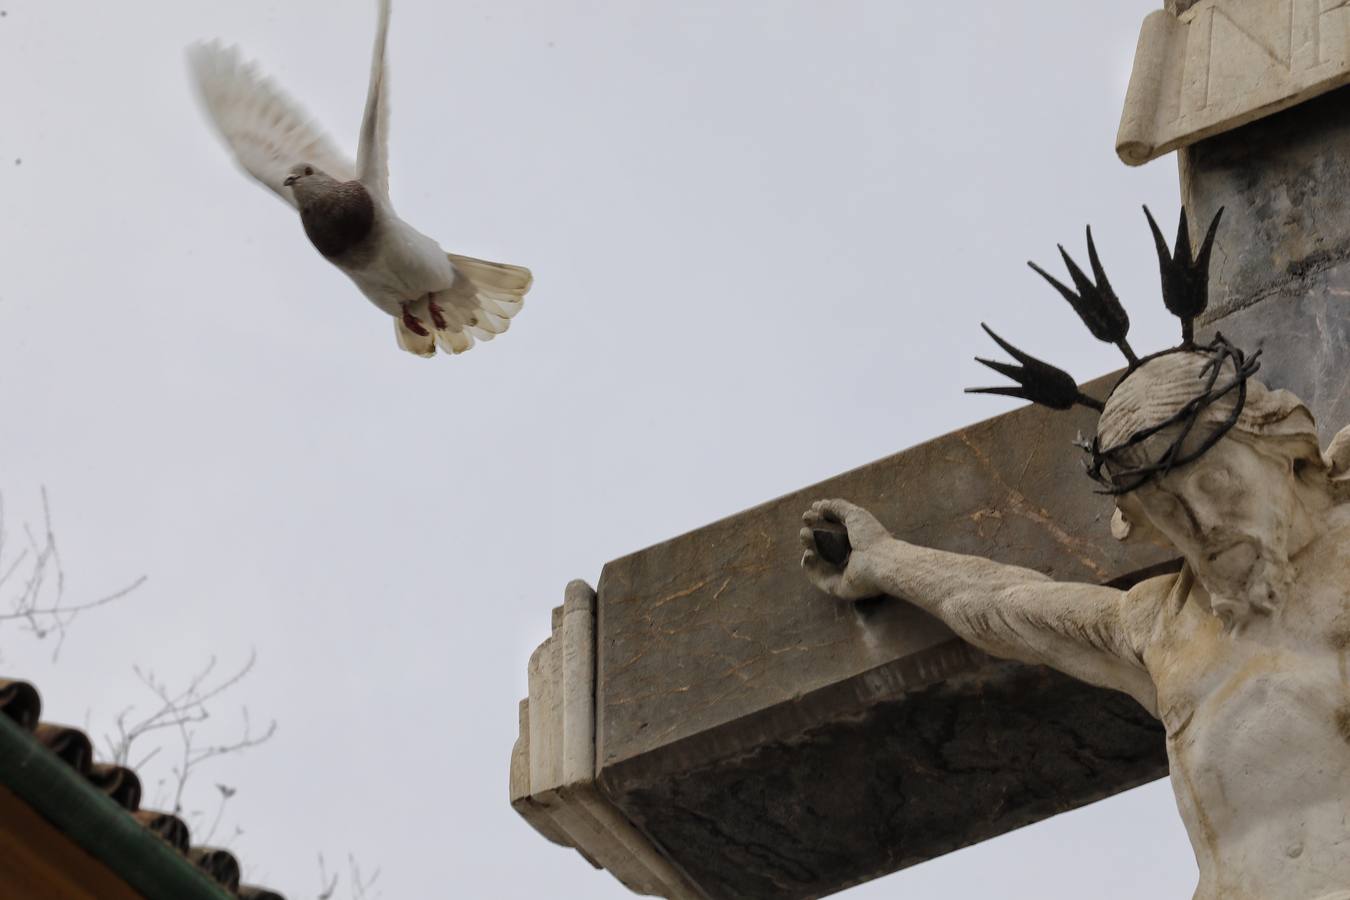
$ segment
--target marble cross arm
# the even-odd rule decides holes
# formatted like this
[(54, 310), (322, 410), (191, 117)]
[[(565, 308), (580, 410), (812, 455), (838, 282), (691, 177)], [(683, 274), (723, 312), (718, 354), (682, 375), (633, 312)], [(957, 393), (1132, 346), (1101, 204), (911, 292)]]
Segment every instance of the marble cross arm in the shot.
[[(1040, 572), (979, 557), (918, 546), (895, 538), (869, 512), (846, 501), (828, 500), (815, 503), (802, 519), (803, 566), (815, 585), (841, 599), (854, 600), (884, 594), (907, 601), (938, 618), (960, 637), (993, 656), (1052, 667), (1081, 681), (1127, 693), (1156, 716), (1156, 690), (1142, 660), (1152, 617), (1145, 602), (1133, 592), (1098, 585), (1055, 581)], [(819, 529), (843, 526), (850, 551), (841, 565), (828, 561), (815, 545)]]

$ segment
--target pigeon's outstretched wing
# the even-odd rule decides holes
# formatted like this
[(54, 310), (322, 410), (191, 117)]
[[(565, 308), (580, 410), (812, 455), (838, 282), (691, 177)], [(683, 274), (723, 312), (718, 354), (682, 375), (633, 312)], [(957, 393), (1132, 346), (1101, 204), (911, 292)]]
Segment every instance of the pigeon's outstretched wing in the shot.
[(311, 121), (299, 106), (251, 64), (241, 58), (237, 49), (214, 42), (191, 45), (188, 51), (189, 65), (205, 108), (242, 168), (288, 203), (295, 205), (293, 193), (282, 184), (292, 166), (305, 162), (315, 166), (342, 182), (356, 177), (356, 167), (338, 151), (325, 133)]
[(385, 52), (390, 15), (391, 0), (379, 0), (378, 21), (373, 53), (371, 73), (358, 150), (357, 168), (361, 182), (378, 197), (388, 200), (388, 136), (389, 126), (388, 71), (385, 59)]

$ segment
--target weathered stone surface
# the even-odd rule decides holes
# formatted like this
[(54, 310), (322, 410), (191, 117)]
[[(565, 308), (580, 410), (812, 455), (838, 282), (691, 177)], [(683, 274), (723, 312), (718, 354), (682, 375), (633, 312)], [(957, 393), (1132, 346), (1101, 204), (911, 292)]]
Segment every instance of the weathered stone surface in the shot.
[[(1080, 454), (1070, 443), (1079, 430), (1090, 434), (1095, 422), (1090, 413), (1055, 414), (1030, 407), (983, 422), (610, 563), (599, 584), (598, 755), (601, 768), (683, 741), (945, 642), (951, 633), (930, 617), (904, 604), (882, 604), (865, 617), (846, 604), (829, 604), (801, 577), (797, 537), (801, 513), (813, 500), (828, 496), (864, 499), (896, 536), (921, 544), (1028, 566), (1060, 579), (1106, 583), (1164, 561), (1161, 551), (1126, 550), (1109, 533), (1112, 508), (1083, 474)], [(1113, 378), (1088, 386), (1088, 390), (1103, 396)]]
[(691, 765), (677, 776), (639, 760), (606, 769), (604, 785), (609, 795), (622, 798), (627, 814), (670, 853), (711, 898), (816, 898), (999, 834), (1166, 774), (1161, 725), (1126, 695), (1094, 690), (1048, 669), (992, 661), (955, 640), (927, 652), (948, 659), (933, 666), (934, 675), (953, 665), (964, 672), (905, 693), (905, 676), (882, 669), (871, 678), (877, 689), (870, 705), (816, 697), (820, 715), (794, 736), (763, 740), (755, 749)]
[[(1110, 534), (1111, 503), (1094, 493), (1070, 440), (1093, 427), (1091, 414), (1055, 414), (1029, 407), (962, 430), (611, 563), (602, 574), (598, 614), (597, 769), (605, 795), (711, 897), (817, 897), (1166, 774), (1161, 730), (1135, 701), (1040, 669), (993, 661), (958, 640), (938, 621), (910, 605), (885, 598), (858, 604), (832, 603), (809, 585), (798, 566), (800, 514), (822, 495), (866, 499), (904, 539), (1034, 567), (1058, 579), (1124, 583), (1168, 563), (1159, 549), (1126, 550)], [(1048, 767), (1017, 776), (1018, 761), (1033, 757)], [(995, 709), (982, 725), (963, 720), (975, 710)], [(1057, 747), (1073, 745), (1079, 761), (1057, 760)], [(1100, 396), (1114, 383), (1114, 375), (1087, 387)], [(871, 738), (881, 741), (865, 765), (863, 744)], [(968, 739), (942, 736), (957, 720)], [(1058, 782), (1049, 773), (1064, 761)]]
[(1262, 379), (1273, 386), (1286, 387), (1308, 402), (1318, 420), (1324, 442), (1350, 418), (1350, 230), (1350, 91), (1349, 87), (1186, 149), (1181, 155), (1183, 195), (1194, 222), (1205, 222), (1221, 205), (1226, 210), (1215, 248), (1212, 300), (1206, 323), (1246, 348), (1264, 347)]
[(1192, 3), (1170, 3), (1167, 9), (1151, 13), (1143, 23), (1116, 144), (1118, 156), (1127, 163), (1136, 166), (1183, 146), (1238, 127), (1350, 83), (1350, 7), (1336, 0), (1293, 0), (1202, 0)]
[(701, 893), (602, 795), (595, 782), (594, 730), (595, 664), (595, 593), (586, 583), (577, 580), (567, 586), (565, 604), (553, 611), (553, 634), (532, 654), (529, 665), (529, 698), (520, 704), (520, 735), (513, 749), (510, 766), (510, 798), (513, 808), (549, 841), (575, 849), (595, 867), (606, 869), (634, 892), (677, 900), (699, 900)]

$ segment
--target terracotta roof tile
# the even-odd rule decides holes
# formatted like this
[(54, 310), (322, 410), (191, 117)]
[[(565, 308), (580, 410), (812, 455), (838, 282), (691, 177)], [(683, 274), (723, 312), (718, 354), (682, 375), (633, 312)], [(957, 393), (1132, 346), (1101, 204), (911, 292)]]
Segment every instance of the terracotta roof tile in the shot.
[(33, 686), (25, 682), (0, 679), (0, 713), (5, 714), (25, 730), (32, 731), (38, 723), (41, 705), (39, 695)]
[(91, 767), (93, 754), (91, 741), (82, 731), (68, 726), (40, 722), (32, 732), (37, 740), (78, 772), (87, 775)]
[(134, 811), (132, 816), (143, 825), (166, 841), (180, 852), (186, 854), (189, 848), (189, 829), (185, 822), (176, 816), (165, 812), (149, 810)]
[(200, 847), (191, 847), (188, 852), (188, 858), (229, 890), (237, 893), (241, 876), (239, 863), (233, 855), (224, 849), (204, 846)]
[(109, 764), (96, 763), (91, 766), (86, 776), (97, 788), (127, 810), (134, 812), (139, 809), (142, 792), (141, 782), (135, 772), (125, 767)]

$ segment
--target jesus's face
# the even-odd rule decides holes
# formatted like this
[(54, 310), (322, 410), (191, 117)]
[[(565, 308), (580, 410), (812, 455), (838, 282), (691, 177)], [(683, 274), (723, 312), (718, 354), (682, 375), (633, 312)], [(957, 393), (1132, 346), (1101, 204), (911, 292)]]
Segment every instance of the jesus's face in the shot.
[(1280, 451), (1260, 452), (1247, 440), (1230, 433), (1199, 459), (1141, 487), (1134, 495), (1153, 526), (1180, 550), (1211, 597), (1213, 608), (1229, 629), (1244, 624), (1257, 612), (1271, 612), (1280, 602), (1292, 579), (1290, 539), (1298, 509), (1297, 474), (1292, 460)]

